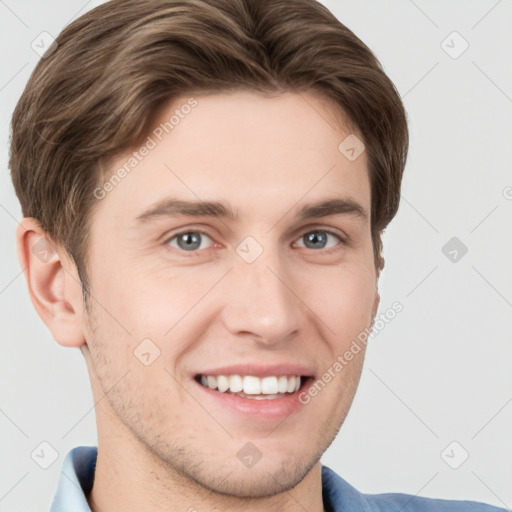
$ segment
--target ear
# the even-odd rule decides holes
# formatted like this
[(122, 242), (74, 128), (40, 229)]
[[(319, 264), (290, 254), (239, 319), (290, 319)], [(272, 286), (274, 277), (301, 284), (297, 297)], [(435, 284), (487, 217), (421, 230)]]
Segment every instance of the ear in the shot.
[(379, 308), (380, 299), (379, 290), (375, 290), (375, 299), (373, 303), (372, 318), (372, 325), (375, 318), (375, 317)]
[(381, 272), (385, 265), (385, 260), (383, 256), (379, 254), (378, 260), (378, 264), (376, 268), (375, 292), (375, 297), (373, 306), (372, 311), (371, 325), (373, 326), (374, 321), (377, 313), (380, 301), (380, 295), (378, 289), (378, 284)]
[(372, 310), (371, 325), (373, 326), (374, 321), (377, 313), (380, 302), (380, 295), (378, 289), (378, 280), (376, 283), (375, 295), (374, 302)]
[(67, 256), (65, 250), (50, 241), (36, 219), (25, 216), (19, 224), (16, 234), (18, 261), (24, 272), (31, 301), (40, 317), (51, 332), (55, 340), (61, 345), (69, 347), (79, 347), (85, 343), (85, 339), (82, 329), (82, 308), (83, 300), (81, 292), (81, 286), (75, 266)]

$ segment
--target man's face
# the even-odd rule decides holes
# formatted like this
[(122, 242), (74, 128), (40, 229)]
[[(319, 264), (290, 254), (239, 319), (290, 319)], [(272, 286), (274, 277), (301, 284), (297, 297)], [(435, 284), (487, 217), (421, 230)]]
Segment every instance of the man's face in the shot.
[[(296, 485), (319, 459), (337, 433), (353, 400), (362, 367), (364, 349), (312, 397), (306, 391), (343, 355), (360, 332), (369, 327), (378, 301), (370, 227), (370, 186), (365, 152), (351, 162), (337, 147), (347, 136), (334, 121), (334, 107), (314, 94), (286, 94), (272, 98), (240, 91), (234, 93), (196, 96), (197, 102), (161, 140), (150, 134), (157, 143), (98, 204), (92, 218), (89, 270), (92, 311), (83, 331), (91, 354), (86, 354), (96, 401), (107, 391), (109, 395), (96, 406), (100, 444), (104, 438), (139, 454), (141, 445), (159, 467), (168, 468), (218, 492), (254, 497), (273, 494)], [(159, 208), (159, 214), (142, 214), (169, 199), (190, 202), (220, 202), (238, 217), (172, 214), (172, 209)], [(301, 218), (299, 212), (307, 205), (334, 199), (353, 201), (368, 213), (366, 219), (349, 207), (334, 214)], [(207, 388), (200, 381), (223, 387), (240, 383), (239, 375), (249, 397)], [(168, 120), (187, 100), (186, 96), (161, 110), (155, 125)], [(291, 386), (295, 375), (302, 377), (299, 392), (258, 394), (259, 383), (269, 392)], [(131, 152), (112, 163), (107, 179), (129, 159)], [(243, 376), (271, 377), (264, 380), (247, 379)]]

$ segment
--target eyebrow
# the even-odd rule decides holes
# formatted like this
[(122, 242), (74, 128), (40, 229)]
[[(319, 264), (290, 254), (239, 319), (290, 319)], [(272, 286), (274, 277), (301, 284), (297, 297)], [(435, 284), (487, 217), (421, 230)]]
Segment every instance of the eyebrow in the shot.
[[(153, 205), (136, 217), (137, 223), (144, 223), (158, 218), (167, 217), (179, 217), (183, 216), (196, 217), (208, 217), (225, 219), (230, 220), (238, 220), (239, 216), (237, 212), (223, 202), (211, 201), (186, 201), (173, 198), (167, 198)], [(366, 221), (369, 216), (365, 208), (355, 201), (348, 198), (334, 198), (324, 200), (317, 202), (304, 205), (297, 213), (298, 220), (302, 220), (342, 214), (354, 216)]]

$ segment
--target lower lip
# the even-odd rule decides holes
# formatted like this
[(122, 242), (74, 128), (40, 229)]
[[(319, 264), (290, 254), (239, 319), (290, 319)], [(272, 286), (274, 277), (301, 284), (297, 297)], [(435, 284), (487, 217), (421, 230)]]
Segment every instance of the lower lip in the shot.
[(235, 394), (216, 391), (204, 386), (193, 379), (194, 384), (199, 388), (206, 400), (210, 401), (228, 408), (242, 415), (249, 417), (253, 420), (279, 420), (297, 412), (305, 405), (299, 400), (299, 396), (306, 392), (312, 384), (314, 379), (309, 376), (298, 391), (280, 398), (270, 399), (252, 399), (241, 397)]

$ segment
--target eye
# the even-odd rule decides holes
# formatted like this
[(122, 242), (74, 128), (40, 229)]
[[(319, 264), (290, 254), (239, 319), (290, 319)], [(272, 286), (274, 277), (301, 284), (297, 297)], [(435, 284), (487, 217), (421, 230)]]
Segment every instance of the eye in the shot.
[(185, 231), (177, 234), (168, 239), (165, 244), (177, 249), (183, 250), (188, 252), (192, 252), (201, 249), (205, 249), (209, 247), (202, 247), (202, 242), (205, 238), (211, 241), (210, 237), (204, 233), (199, 231)]
[(326, 230), (317, 229), (306, 233), (299, 238), (299, 242), (300, 241), (304, 240), (305, 246), (306, 248), (315, 249), (329, 249), (339, 244), (335, 243), (327, 246), (329, 236), (338, 240), (338, 242), (345, 243), (341, 236), (333, 232)]
[[(205, 233), (201, 231), (196, 231), (191, 230), (178, 233), (167, 239), (163, 244), (179, 251), (194, 253), (213, 247), (213, 240)], [(342, 236), (328, 230), (322, 229), (316, 229), (303, 234), (294, 245), (310, 249), (323, 250), (328, 250), (338, 245), (342, 245), (347, 243)], [(334, 240), (329, 245), (329, 237)], [(299, 244), (304, 240), (304, 245)]]

